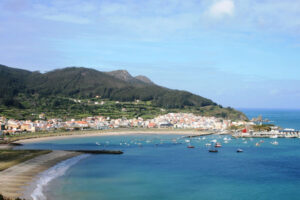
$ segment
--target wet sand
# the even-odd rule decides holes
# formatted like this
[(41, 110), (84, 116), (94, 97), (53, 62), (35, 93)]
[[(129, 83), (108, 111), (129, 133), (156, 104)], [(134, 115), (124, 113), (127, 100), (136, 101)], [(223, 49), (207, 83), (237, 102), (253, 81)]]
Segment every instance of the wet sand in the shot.
[(7, 197), (13, 198), (20, 197), (24, 196), (25, 192), (25, 187), (29, 185), (35, 176), (60, 162), (69, 158), (79, 155), (80, 153), (75, 152), (59, 151), (52, 151), (50, 153), (36, 157), (14, 166), (0, 172), (0, 193)]

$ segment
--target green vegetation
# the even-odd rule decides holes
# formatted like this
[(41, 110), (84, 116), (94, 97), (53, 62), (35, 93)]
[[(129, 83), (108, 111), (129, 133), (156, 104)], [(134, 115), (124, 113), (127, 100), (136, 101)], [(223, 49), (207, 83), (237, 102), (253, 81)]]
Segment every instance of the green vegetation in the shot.
[[(39, 119), (39, 114), (44, 113), (47, 119), (58, 117), (57, 118), (65, 119), (74, 118), (78, 119), (90, 116), (95, 116), (99, 115), (114, 118), (134, 118), (141, 117), (145, 119), (149, 119), (159, 115), (174, 112), (181, 112), (192, 113), (205, 116), (213, 116), (225, 118), (236, 119), (241, 118), (242, 114), (229, 108), (222, 108), (218, 106), (205, 106), (201, 107), (191, 106), (186, 106), (183, 108), (165, 108), (154, 105), (152, 101), (128, 102), (118, 102), (107, 99), (80, 99), (80, 103), (76, 102), (70, 98), (55, 96), (57, 97), (51, 96), (47, 98), (41, 98), (32, 96), (32, 98), (24, 98), (24, 95), (20, 95), (15, 98), (17, 101), (22, 102), (23, 108), (16, 108), (18, 107), (0, 105), (0, 113), (7, 117), (21, 120), (22, 119), (29, 119), (34, 120)], [(99, 103), (101, 102), (105, 103), (102, 105)], [(97, 105), (94, 103), (97, 102)]]
[(272, 124), (264, 124), (260, 125), (255, 125), (251, 127), (254, 131), (271, 131), (271, 127), (275, 125)]
[(0, 171), (4, 170), (12, 166), (20, 163), (33, 158), (40, 155), (46, 154), (52, 152), (48, 150), (0, 150)]
[[(259, 125), (252, 125), (249, 127), (247, 128), (249, 129), (257, 132), (264, 131), (269, 131), (273, 130), (270, 128), (275, 125), (272, 124), (263, 124)], [(237, 126), (231, 126), (230, 129), (233, 130), (241, 130), (245, 128), (245, 126), (244, 125), (241, 125)]]
[[(113, 75), (95, 70), (84, 68), (75, 68), (75, 67), (56, 70), (46, 73), (32, 72), (24, 70), (16, 69), (0, 65), (0, 114), (11, 118), (20, 119), (38, 119), (38, 114), (45, 113), (47, 117), (71, 118), (79, 118), (97, 115), (109, 116), (113, 118), (125, 117), (130, 118), (136, 117), (151, 118), (157, 115), (172, 112), (191, 112), (197, 114), (235, 119), (247, 119), (244, 114), (231, 108), (224, 108), (210, 100), (194, 94), (185, 91), (173, 90), (169, 89), (131, 77), (129, 81), (118, 78), (118, 72)], [(120, 100), (120, 104), (115, 102)], [(104, 101), (103, 105), (99, 104)]]

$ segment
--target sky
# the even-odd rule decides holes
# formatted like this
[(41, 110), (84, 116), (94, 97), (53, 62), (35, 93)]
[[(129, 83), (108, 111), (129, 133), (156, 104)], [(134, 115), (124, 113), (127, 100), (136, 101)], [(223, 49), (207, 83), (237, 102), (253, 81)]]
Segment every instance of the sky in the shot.
[(118, 69), (125, 69), (133, 75), (145, 75), (157, 84), (174, 89), (186, 90), (211, 99), (220, 104), (237, 108), (279, 108), (300, 109), (300, 0), (164, 0), (10, 0), (0, 0), (0, 63), (9, 66), (35, 71), (45, 72), (69, 66), (80, 66), (92, 68), (102, 71), (110, 71)]

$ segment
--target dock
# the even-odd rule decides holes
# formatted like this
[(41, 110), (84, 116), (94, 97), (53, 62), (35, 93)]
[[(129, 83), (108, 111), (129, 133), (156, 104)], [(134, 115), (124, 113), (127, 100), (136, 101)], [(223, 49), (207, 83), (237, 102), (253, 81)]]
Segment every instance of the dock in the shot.
[(94, 154), (123, 154), (123, 152), (119, 150), (70, 150), (70, 152), (77, 152), (81, 153)]
[(279, 130), (281, 131), (268, 131), (270, 132), (264, 131), (259, 132), (241, 133), (241, 132), (233, 134), (232, 136), (235, 138), (300, 138), (300, 131), (292, 130), (287, 130), (289, 131), (283, 130)]

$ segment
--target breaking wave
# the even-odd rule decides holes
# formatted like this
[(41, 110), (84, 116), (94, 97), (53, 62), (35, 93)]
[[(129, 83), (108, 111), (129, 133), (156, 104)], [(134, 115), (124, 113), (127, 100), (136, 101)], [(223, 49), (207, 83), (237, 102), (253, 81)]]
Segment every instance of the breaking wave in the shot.
[(66, 160), (61, 162), (45, 171), (40, 174), (40, 176), (36, 182), (36, 186), (31, 195), (32, 199), (35, 200), (46, 200), (46, 197), (43, 192), (44, 187), (50, 182), (54, 179), (65, 174), (65, 173), (70, 167), (74, 165), (82, 159), (87, 157), (90, 155), (86, 154), (84, 154)]

